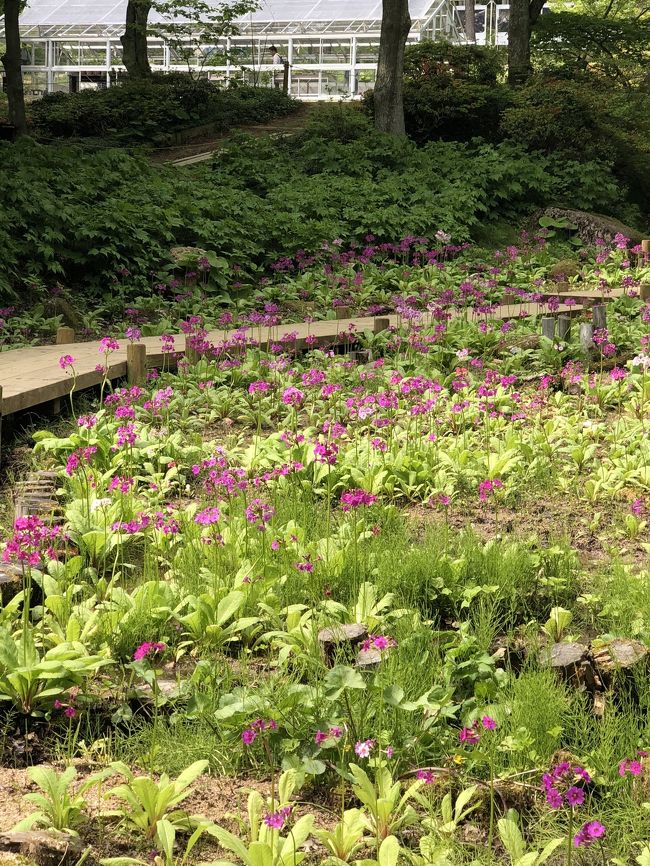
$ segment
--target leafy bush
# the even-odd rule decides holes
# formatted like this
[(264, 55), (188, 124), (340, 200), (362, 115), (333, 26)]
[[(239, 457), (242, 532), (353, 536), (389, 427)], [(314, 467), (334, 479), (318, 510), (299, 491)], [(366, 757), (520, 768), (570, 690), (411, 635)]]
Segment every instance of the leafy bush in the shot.
[(572, 75), (588, 72), (602, 77), (617, 85), (640, 85), (648, 83), (650, 72), (650, 57), (646, 49), (650, 42), (650, 22), (637, 15), (632, 18), (608, 17), (568, 12), (553, 12), (541, 16), (532, 32), (531, 47), (535, 61), (539, 65), (556, 70), (562, 70)]
[(591, 77), (587, 79), (569, 80), (561, 78), (539, 77), (531, 80), (527, 86), (514, 93), (511, 105), (504, 111), (501, 126), (503, 136), (520, 142), (530, 149), (548, 153), (563, 154), (572, 159), (603, 160), (611, 162), (616, 174), (633, 192), (634, 200), (645, 210), (650, 200), (650, 95), (643, 92), (612, 87)]
[(553, 203), (611, 212), (629, 219), (624, 190), (612, 179), (606, 162), (581, 163), (561, 156), (532, 154), (509, 142), (498, 145), (434, 142), (422, 147), (371, 132), (346, 143), (306, 135), (294, 141), (238, 137), (213, 161), (183, 172), (174, 167), (154, 167), (143, 157), (108, 148), (91, 155), (76, 147), (44, 147), (29, 141), (0, 148), (4, 171), (0, 176), (0, 242), (4, 251), (0, 271), (0, 292), (20, 291), (31, 277), (45, 283), (54, 280), (99, 295), (116, 282), (118, 270), (127, 269), (133, 288), (149, 288), (152, 271), (171, 263), (170, 246), (198, 246), (249, 273), (301, 248), (310, 252), (336, 237), (362, 241), (369, 232), (384, 242), (410, 234), (431, 235), (439, 228), (451, 232), (456, 240), (468, 239), (475, 228), (495, 216), (515, 218), (535, 207)]
[(182, 73), (154, 75), (147, 81), (128, 81), (103, 91), (84, 91), (74, 94), (51, 93), (31, 105), (30, 114), (37, 134), (49, 138), (109, 138), (121, 143), (164, 143), (172, 132), (197, 124), (213, 124), (215, 130), (223, 131), (239, 123), (259, 122), (289, 113), (295, 108), (295, 103), (281, 91), (268, 88), (234, 87), (227, 90), (220, 89), (205, 79), (194, 79)]
[(505, 59), (504, 54), (497, 49), (475, 45), (454, 45), (449, 43), (424, 40), (407, 46), (405, 50), (404, 67), (404, 80), (409, 83), (419, 83), (442, 77), (459, 79), (478, 84), (494, 84), (503, 72)]
[[(407, 47), (405, 54), (404, 77), (404, 105), (406, 129), (409, 136), (420, 143), (436, 139), (466, 141), (478, 137), (497, 141), (501, 116), (510, 101), (510, 91), (505, 85), (496, 83), (503, 70), (503, 54), (494, 49), (473, 45), (458, 46), (442, 43), (424, 41)], [(364, 96), (365, 109), (372, 116), (374, 109), (374, 97), (371, 91)]]

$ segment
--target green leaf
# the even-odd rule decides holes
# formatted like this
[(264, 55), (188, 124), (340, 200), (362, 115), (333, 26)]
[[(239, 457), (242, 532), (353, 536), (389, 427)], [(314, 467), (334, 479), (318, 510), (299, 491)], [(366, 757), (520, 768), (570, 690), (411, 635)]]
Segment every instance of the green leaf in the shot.
[(343, 692), (349, 689), (356, 690), (362, 690), (366, 688), (366, 684), (364, 679), (360, 672), (348, 666), (341, 665), (337, 665), (328, 672), (325, 678), (325, 695), (330, 700), (335, 700), (339, 698)]

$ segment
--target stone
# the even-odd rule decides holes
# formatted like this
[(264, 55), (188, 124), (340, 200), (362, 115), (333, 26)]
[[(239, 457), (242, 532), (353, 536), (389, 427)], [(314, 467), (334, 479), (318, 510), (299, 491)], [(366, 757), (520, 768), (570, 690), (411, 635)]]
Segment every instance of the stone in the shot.
[(16, 595), (22, 590), (23, 584), (22, 570), (17, 566), (7, 563), (0, 564), (0, 598), (3, 607)]
[(630, 239), (632, 245), (639, 244), (643, 239), (643, 233), (621, 222), (615, 218), (606, 215), (556, 207), (550, 207), (545, 209), (542, 215), (557, 220), (564, 219), (577, 226), (577, 234), (584, 243), (594, 244), (596, 240), (601, 239), (608, 243), (612, 242), (618, 233)]

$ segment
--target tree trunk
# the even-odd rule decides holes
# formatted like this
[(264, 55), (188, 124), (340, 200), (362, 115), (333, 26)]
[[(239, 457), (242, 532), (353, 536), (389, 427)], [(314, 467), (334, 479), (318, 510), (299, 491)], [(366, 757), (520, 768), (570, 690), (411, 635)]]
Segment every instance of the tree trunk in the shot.
[(5, 52), (1, 59), (5, 70), (9, 120), (15, 127), (17, 136), (25, 135), (27, 131), (24, 94), (21, 64), (21, 47), (19, 23), (20, 0), (4, 0)]
[(547, 0), (511, 0), (509, 10), (508, 37), (508, 83), (512, 86), (519, 86), (525, 83), (533, 71), (530, 56), (530, 41), (532, 28), (537, 21)]
[(529, 0), (510, 0), (508, 30), (508, 83), (512, 86), (519, 86), (525, 83), (532, 72), (532, 67), (530, 57), (530, 37), (531, 29)]
[(148, 0), (128, 0), (127, 6), (125, 31), (120, 38), (123, 49), (123, 62), (130, 78), (144, 78), (151, 75), (151, 69), (149, 64), (147, 48), (147, 26), (148, 16), (152, 3)]
[(398, 136), (405, 135), (405, 128), (403, 102), (403, 65), (405, 44), (411, 25), (408, 7), (408, 0), (383, 0), (381, 32), (376, 82), (374, 92), (375, 128), (379, 131)]
[(464, 28), (467, 39), (471, 43), (476, 43), (476, 32), (475, 9), (475, 0), (465, 0), (465, 21)]

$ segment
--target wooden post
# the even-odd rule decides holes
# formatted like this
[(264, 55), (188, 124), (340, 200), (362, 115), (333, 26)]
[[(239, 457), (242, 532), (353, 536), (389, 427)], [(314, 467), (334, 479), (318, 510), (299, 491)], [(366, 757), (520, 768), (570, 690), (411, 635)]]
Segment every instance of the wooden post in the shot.
[(0, 466), (2, 462), (2, 450), (1, 452), (2, 444), (2, 417), (3, 411), (2, 394), (3, 392), (2, 385), (0, 385)]
[(350, 318), (350, 314), (351, 308), (348, 306), (340, 306), (335, 308), (336, 320), (342, 320)]
[(570, 331), (571, 324), (571, 320), (570, 316), (566, 315), (559, 315), (557, 321), (557, 329), (558, 339), (563, 340), (568, 339)]
[(555, 339), (554, 338), (555, 330), (555, 317), (542, 317), (541, 321), (542, 335), (543, 336), (551, 340)]
[(581, 350), (586, 353), (590, 352), (594, 345), (593, 340), (593, 324), (586, 322), (581, 322), (579, 336)]
[(146, 346), (141, 343), (127, 344), (127, 380), (129, 385), (143, 385), (146, 380)]
[(390, 319), (386, 317), (378, 317), (374, 319), (373, 328), (373, 332), (375, 335), (390, 328)]
[(647, 254), (645, 255), (650, 255), (650, 239), (645, 239), (641, 241), (642, 253)]
[(607, 327), (606, 308), (606, 304), (597, 304), (592, 307), (592, 321), (594, 329), (604, 329)]
[(75, 332), (73, 328), (65, 326), (62, 326), (57, 329), (56, 336), (56, 345), (65, 345), (75, 342)]
[(185, 337), (185, 356), (190, 364), (198, 364), (199, 358), (199, 353), (194, 349), (188, 345), (187, 337)]
[(650, 282), (643, 282), (640, 287), (640, 296), (641, 300), (646, 301), (650, 300)]
[(289, 89), (289, 71), (290, 65), (288, 61), (284, 61), (283, 77), (283, 81), (282, 88), (284, 93), (288, 95)]

